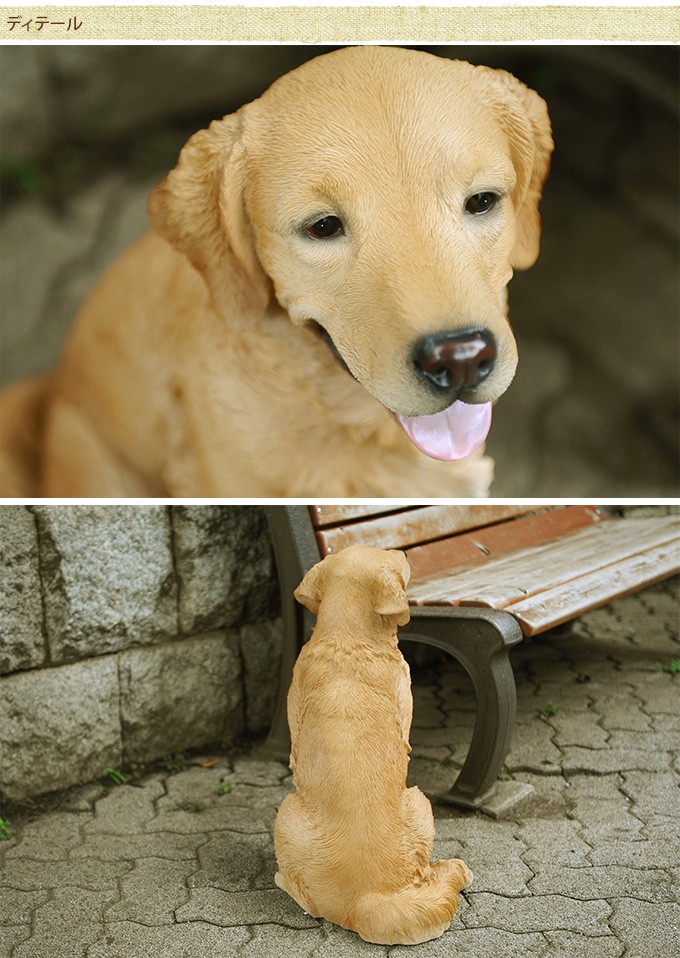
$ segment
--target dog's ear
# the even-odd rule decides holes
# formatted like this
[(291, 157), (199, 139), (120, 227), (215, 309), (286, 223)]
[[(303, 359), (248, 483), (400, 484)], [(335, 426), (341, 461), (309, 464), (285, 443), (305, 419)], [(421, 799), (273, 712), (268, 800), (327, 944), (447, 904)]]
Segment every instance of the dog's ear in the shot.
[(373, 607), (378, 614), (393, 618), (398, 626), (402, 626), (408, 623), (410, 616), (408, 601), (406, 596), (405, 589), (408, 579), (400, 568), (383, 569), (375, 582)]
[(323, 561), (313, 566), (306, 574), (294, 593), (296, 600), (306, 607), (310, 611), (316, 615), (318, 612), (322, 596), (323, 582), (322, 584), (323, 570), (322, 571)]
[(518, 181), (512, 196), (516, 220), (516, 235), (509, 264), (515, 269), (525, 269), (533, 265), (539, 254), (541, 226), (539, 207), (542, 189), (549, 171), (553, 142), (547, 105), (540, 96), (506, 71), (477, 66), (472, 69), (484, 80), (478, 91), (480, 98), (492, 108), (497, 119), (508, 137)]
[(271, 285), (257, 258), (245, 201), (247, 173), (246, 153), (241, 138), (244, 109), (212, 123), (209, 128), (193, 135), (182, 149), (177, 165), (151, 194), (148, 203), (149, 217), (156, 232), (189, 258), (206, 280), (215, 310), (232, 326), (244, 328), (264, 314), (271, 294)]

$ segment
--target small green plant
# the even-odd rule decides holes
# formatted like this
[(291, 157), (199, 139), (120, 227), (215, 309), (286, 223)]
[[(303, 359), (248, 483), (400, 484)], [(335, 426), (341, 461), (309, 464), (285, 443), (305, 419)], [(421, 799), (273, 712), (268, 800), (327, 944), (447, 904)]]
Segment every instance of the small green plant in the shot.
[(674, 659), (662, 666), (663, 670), (671, 674), (675, 674), (680, 673), (680, 659)]
[(10, 826), (10, 821), (6, 819), (0, 817), (0, 841), (6, 841), (10, 840), (12, 836)]
[(512, 775), (510, 771), (506, 765), (503, 765), (497, 777), (501, 781), (513, 781)]
[(198, 813), (204, 810), (206, 806), (202, 801), (184, 800), (179, 802), (175, 806), (177, 810), (193, 813)]
[(221, 796), (228, 794), (236, 787), (236, 783), (232, 782), (224, 781), (218, 784), (213, 790), (214, 794)]
[(545, 717), (552, 717), (558, 714), (560, 708), (552, 701), (548, 701), (545, 707), (540, 714)]
[(189, 766), (185, 755), (181, 752), (177, 752), (169, 755), (163, 759), (163, 763), (167, 771), (171, 773), (175, 773), (183, 771)]
[(109, 778), (116, 784), (120, 785), (127, 782), (127, 777), (120, 771), (116, 769), (111, 766), (106, 766), (104, 770), (104, 774)]

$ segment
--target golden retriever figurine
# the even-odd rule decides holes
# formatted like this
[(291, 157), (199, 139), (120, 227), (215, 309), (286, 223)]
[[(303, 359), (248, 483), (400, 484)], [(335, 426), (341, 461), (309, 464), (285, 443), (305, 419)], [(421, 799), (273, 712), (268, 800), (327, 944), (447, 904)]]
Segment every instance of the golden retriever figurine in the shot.
[(285, 796), (274, 827), (277, 863), (276, 883), (308, 913), (353, 930), (367, 941), (385, 944), (416, 944), (439, 936), (447, 929), (458, 905), (459, 891), (469, 885), (473, 875), (461, 860), (430, 862), (434, 838), (434, 822), (430, 803), (417, 787), (406, 788), (412, 706), (409, 669), (397, 646), (397, 628), (410, 620), (405, 588), (411, 572), (404, 553), (354, 545), (322, 560), (307, 573), (294, 596), (318, 617), (315, 629), (296, 662), (287, 704), (291, 738), (291, 766), (297, 791)]
[(149, 198), (153, 230), (121, 255), (82, 305), (56, 371), (9, 386), (0, 404), (0, 494), (5, 496), (112, 497), (394, 497), (486, 496), (492, 476), (492, 461), (481, 453), (491, 420), (491, 404), (506, 390), (515, 372), (518, 352), (506, 318), (506, 286), (515, 268), (528, 268), (538, 256), (540, 229), (538, 205), (553, 146), (544, 100), (506, 72), (405, 49), (366, 46), (340, 49), (311, 60), (276, 81), (260, 98), (194, 135), (182, 150), (178, 165)]

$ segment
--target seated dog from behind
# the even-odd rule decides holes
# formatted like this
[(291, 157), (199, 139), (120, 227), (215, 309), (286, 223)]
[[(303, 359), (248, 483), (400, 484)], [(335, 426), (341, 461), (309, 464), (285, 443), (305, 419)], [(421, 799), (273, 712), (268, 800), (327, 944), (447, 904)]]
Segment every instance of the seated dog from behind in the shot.
[(279, 809), (275, 831), (278, 871), (274, 880), (307, 912), (355, 931), (367, 941), (388, 944), (416, 944), (443, 934), (457, 910), (459, 891), (470, 884), (473, 874), (461, 860), (430, 862), (434, 838), (434, 821), (430, 803), (417, 787), (406, 788), (412, 704), (409, 668), (397, 646), (397, 627), (410, 621), (405, 589), (411, 572), (404, 553), (354, 545), (322, 560), (307, 573), (294, 596), (318, 617), (312, 637), (303, 648), (296, 663), (288, 699), (292, 770), (297, 791), (287, 796)]

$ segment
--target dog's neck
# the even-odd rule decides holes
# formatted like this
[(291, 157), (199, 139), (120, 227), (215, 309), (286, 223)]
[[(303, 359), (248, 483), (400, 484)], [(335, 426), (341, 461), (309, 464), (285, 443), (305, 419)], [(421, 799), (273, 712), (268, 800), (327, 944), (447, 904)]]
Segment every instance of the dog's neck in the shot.
[(365, 636), (367, 642), (374, 646), (380, 645), (397, 647), (397, 626), (392, 617), (379, 614), (374, 610), (371, 597), (366, 595), (365, 590), (350, 590), (344, 589), (336, 595), (326, 592), (318, 611), (315, 630), (319, 635), (323, 634), (325, 639), (329, 638), (339, 646), (350, 648)]

